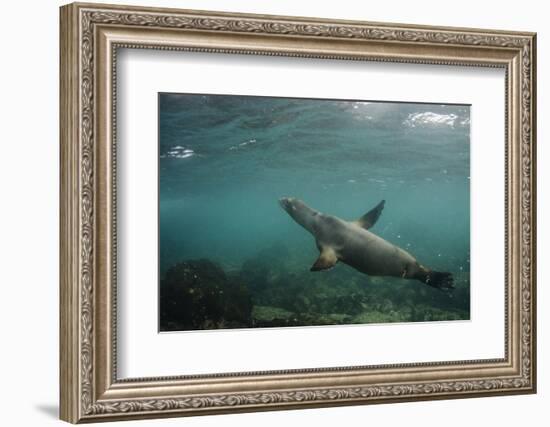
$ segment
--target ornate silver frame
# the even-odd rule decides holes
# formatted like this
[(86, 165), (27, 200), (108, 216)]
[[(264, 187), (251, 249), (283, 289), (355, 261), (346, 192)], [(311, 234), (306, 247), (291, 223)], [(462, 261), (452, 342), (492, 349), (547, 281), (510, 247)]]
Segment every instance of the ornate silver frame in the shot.
[[(535, 290), (536, 187), (535, 182), (535, 34), (527, 33), (298, 18), (90, 4), (73, 4), (61, 7), (60, 133), (61, 137), (60, 348), (61, 418), (71, 423), (266, 410), (482, 396), (536, 392)], [(506, 272), (506, 326), (504, 359), (265, 372), (167, 378), (116, 379), (116, 234), (115, 144), (116, 54), (118, 47), (161, 49), (339, 59), (501, 67), (506, 70), (506, 177)]]

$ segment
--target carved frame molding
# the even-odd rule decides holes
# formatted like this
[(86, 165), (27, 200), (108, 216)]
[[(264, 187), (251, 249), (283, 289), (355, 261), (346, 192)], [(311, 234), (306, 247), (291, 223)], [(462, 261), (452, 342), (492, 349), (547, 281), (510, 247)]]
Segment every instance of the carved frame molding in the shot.
[[(476, 396), (504, 393), (534, 393), (536, 380), (535, 309), (535, 53), (535, 34), (327, 20), (84, 4), (71, 4), (61, 8), (61, 365), (61, 419), (72, 422), (93, 421), (288, 408)], [(215, 52), (397, 62), (502, 67), (507, 70), (506, 169), (506, 336), (505, 359), (448, 362), (372, 367), (354, 367), (165, 378), (147, 378), (125, 381), (116, 379), (116, 228), (115, 141), (116, 119), (116, 52), (119, 47)]]

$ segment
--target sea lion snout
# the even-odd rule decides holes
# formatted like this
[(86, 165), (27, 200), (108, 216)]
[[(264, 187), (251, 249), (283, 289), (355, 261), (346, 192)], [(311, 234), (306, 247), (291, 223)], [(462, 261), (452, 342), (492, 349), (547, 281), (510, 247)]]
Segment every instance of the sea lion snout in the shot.
[(280, 206), (286, 211), (289, 212), (296, 209), (297, 208), (293, 205), (296, 199), (291, 197), (282, 197), (279, 201)]
[(278, 200), (281, 206), (289, 215), (294, 220), (309, 231), (313, 233), (318, 220), (319, 212), (316, 211), (310, 208), (301, 200), (293, 197), (284, 197)]

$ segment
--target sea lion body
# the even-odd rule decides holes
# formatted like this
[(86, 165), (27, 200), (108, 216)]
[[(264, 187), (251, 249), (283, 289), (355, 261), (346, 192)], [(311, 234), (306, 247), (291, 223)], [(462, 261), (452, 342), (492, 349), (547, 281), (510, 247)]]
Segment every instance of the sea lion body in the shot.
[(283, 208), (297, 223), (301, 225), (315, 237), (320, 256), (310, 270), (314, 271), (325, 270), (330, 268), (340, 261), (367, 275), (374, 276), (388, 276), (419, 280), (431, 286), (439, 288), (453, 288), (452, 274), (436, 272), (420, 265), (412, 254), (369, 231), (379, 217), (384, 206), (384, 200), (357, 221), (345, 221), (335, 216), (324, 214), (313, 209), (300, 200), (293, 198), (283, 198), (279, 201)]
[(335, 249), (340, 261), (363, 273), (374, 276), (382, 276), (405, 277), (405, 273), (411, 273), (415, 270), (417, 262), (415, 258), (406, 251), (398, 247), (369, 231), (355, 224), (333, 217), (322, 221), (324, 224), (320, 225), (320, 232), (316, 237), (318, 247), (331, 246)]

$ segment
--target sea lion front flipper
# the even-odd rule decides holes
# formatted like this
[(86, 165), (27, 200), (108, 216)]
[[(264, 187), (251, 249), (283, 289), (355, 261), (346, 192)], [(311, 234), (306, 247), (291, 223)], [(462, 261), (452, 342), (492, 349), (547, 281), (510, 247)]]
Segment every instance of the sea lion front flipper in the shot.
[(333, 249), (329, 247), (323, 247), (319, 257), (313, 265), (309, 271), (316, 271), (327, 270), (333, 267), (338, 261), (337, 255)]
[(360, 218), (355, 222), (361, 227), (365, 229), (370, 229), (376, 222), (380, 216), (385, 204), (385, 200), (382, 200), (379, 204)]

